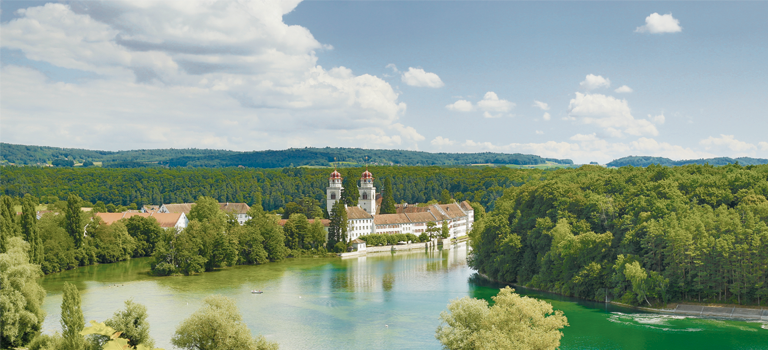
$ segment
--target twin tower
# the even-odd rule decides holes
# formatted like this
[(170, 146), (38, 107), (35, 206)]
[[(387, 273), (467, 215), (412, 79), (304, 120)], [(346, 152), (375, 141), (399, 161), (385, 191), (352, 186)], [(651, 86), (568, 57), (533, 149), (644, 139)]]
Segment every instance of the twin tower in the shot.
[[(376, 189), (373, 185), (373, 176), (367, 169), (361, 176), (359, 188), (359, 193), (358, 206), (372, 216), (376, 214)], [(342, 179), (341, 175), (338, 171), (334, 170), (329, 179), (329, 187), (327, 187), (327, 209), (329, 214), (330, 214), (334, 204), (341, 198), (341, 193), (343, 189), (342, 184)]]

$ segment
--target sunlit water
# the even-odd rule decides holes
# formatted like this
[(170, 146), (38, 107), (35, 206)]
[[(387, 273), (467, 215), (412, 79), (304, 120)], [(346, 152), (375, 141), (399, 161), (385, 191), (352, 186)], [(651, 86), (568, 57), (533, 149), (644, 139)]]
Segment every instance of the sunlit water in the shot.
[[(241, 266), (193, 276), (155, 277), (148, 275), (149, 259), (135, 259), (125, 262), (87, 267), (45, 277), (41, 282), (48, 293), (44, 305), (47, 315), (43, 330), (48, 333), (59, 331), (61, 293), (63, 282), (75, 283), (82, 293), (82, 306), (86, 321), (108, 319), (129, 298), (148, 307), (152, 335), (157, 346), (172, 349), (170, 338), (181, 321), (198, 309), (206, 295), (222, 294), (235, 300), (249, 329), (279, 343), (282, 349), (440, 349), (440, 344), (434, 337), (439, 315), (452, 299), (468, 296), (488, 299), (497, 293), (500, 286), (478, 278), (466, 264), (467, 247), (462, 245), (440, 251), (403, 252), (348, 259), (296, 259), (256, 266)], [(518, 289), (520, 293), (544, 299), (565, 312), (571, 326), (564, 329), (561, 349), (768, 349), (768, 328), (762, 323), (691, 318), (653, 314), (572, 299), (535, 291)], [(262, 289), (264, 294), (250, 294), (251, 289)]]

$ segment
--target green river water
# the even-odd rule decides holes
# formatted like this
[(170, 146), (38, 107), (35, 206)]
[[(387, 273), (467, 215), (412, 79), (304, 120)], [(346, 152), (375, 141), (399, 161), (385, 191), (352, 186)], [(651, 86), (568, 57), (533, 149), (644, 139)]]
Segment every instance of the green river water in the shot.
[[(347, 259), (296, 259), (256, 266), (240, 266), (194, 276), (154, 277), (149, 275), (149, 258), (135, 259), (119, 263), (85, 267), (44, 277), (41, 283), (48, 293), (44, 305), (47, 315), (43, 328), (46, 333), (58, 332), (63, 282), (75, 283), (82, 293), (82, 307), (87, 322), (91, 320), (103, 321), (123, 306), (123, 301), (130, 298), (148, 307), (152, 335), (157, 346), (172, 349), (170, 339), (178, 324), (196, 310), (207, 295), (221, 294), (235, 299), (245, 321), (251, 330), (279, 343), (282, 349), (440, 349), (440, 344), (434, 337), (439, 315), (452, 299), (468, 296), (488, 299), (497, 293), (500, 286), (478, 277), (466, 264), (467, 246), (461, 245), (445, 250), (402, 252)], [(691, 318), (645, 313), (601, 303), (588, 302), (530, 290), (518, 289), (519, 293), (543, 299), (565, 313), (571, 326), (564, 329), (561, 349), (768, 349), (768, 325), (756, 322)], [(250, 294), (251, 289), (262, 289), (264, 294)]]

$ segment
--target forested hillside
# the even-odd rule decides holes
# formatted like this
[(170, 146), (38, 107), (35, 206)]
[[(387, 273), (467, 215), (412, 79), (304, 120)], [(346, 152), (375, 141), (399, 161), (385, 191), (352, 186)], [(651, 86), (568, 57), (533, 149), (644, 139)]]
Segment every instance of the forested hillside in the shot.
[[(15, 197), (21, 197), (28, 193), (33, 195), (45, 203), (53, 203), (74, 194), (91, 203), (101, 202), (117, 205), (137, 204), (139, 208), (145, 204), (194, 202), (200, 196), (209, 196), (221, 202), (244, 202), (252, 205), (260, 198), (262, 206), (267, 210), (282, 208), (287, 203), (310, 197), (317, 200), (324, 205), (326, 188), (331, 170), (307, 168), (259, 169), (228, 168), (220, 169), (192, 168), (155, 168), (133, 169), (8, 167), (4, 167), (0, 179), (0, 193)], [(395, 202), (422, 203), (439, 198), (445, 188), (458, 200), (470, 200), (491, 208), (494, 200), (500, 196), (505, 188), (520, 185), (527, 181), (545, 176), (551, 171), (482, 167), (463, 167), (453, 168), (431, 167), (369, 167), (375, 178), (374, 185), (381, 191), (384, 178), (391, 177)], [(365, 168), (346, 168), (340, 170), (345, 178), (358, 179)]]
[(412, 166), (435, 165), (441, 166), (479, 164), (488, 164), (537, 165), (550, 163), (567, 165), (573, 164), (572, 160), (543, 158), (535, 155), (492, 153), (434, 153), (400, 150), (381, 150), (350, 148), (304, 148), (247, 152), (203, 149), (162, 149), (121, 151), (115, 152), (78, 149), (19, 145), (0, 143), (0, 163), (10, 163), (18, 165), (39, 165), (64, 160), (72, 161), (69, 166), (82, 163), (87, 164), (101, 162), (103, 167), (129, 168), (165, 166), (170, 167), (233, 167), (274, 168), (306, 166), (330, 166), (332, 162), (345, 166), (359, 166), (365, 164), (404, 165)]
[(629, 156), (614, 160), (606, 164), (607, 166), (612, 167), (632, 166), (639, 167), (646, 167), (650, 165), (673, 166), (680, 166), (692, 164), (697, 164), (702, 165), (707, 164), (716, 166), (720, 166), (738, 163), (742, 166), (768, 164), (768, 159), (744, 157), (736, 158), (723, 157), (703, 159), (684, 160), (674, 161), (668, 158), (661, 157), (639, 156)]
[(768, 292), (768, 165), (750, 166), (729, 165), (721, 167), (694, 165), (671, 168), (652, 165), (646, 168), (607, 169), (593, 166), (551, 172), (544, 181), (533, 181), (519, 187), (509, 188), (496, 202), (495, 209), (477, 223), (473, 236), (474, 253), (470, 264), (492, 278), (588, 299), (603, 300), (606, 296), (627, 303), (648, 305), (681, 300), (765, 305)]

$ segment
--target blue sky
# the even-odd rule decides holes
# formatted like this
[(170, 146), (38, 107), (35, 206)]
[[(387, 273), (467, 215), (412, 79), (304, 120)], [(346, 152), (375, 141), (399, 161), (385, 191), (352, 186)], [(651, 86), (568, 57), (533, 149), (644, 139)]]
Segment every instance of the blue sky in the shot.
[(414, 149), (438, 152), (516, 152), (602, 163), (628, 155), (649, 155), (683, 159), (719, 156), (768, 157), (768, 2), (667, 2), (279, 1), (134, 2), (126, 1), (35, 2), (3, 1), (2, 6), (0, 137), (4, 142), (111, 150), (123, 149), (185, 147), (255, 150), (313, 146)]

